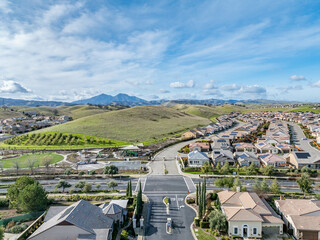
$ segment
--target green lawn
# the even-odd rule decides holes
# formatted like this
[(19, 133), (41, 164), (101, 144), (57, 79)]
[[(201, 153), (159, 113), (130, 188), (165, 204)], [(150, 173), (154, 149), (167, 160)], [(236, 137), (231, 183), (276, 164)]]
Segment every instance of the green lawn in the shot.
[(199, 228), (198, 227), (198, 232), (194, 232), (197, 234), (198, 234), (197, 239), (200, 240), (215, 240), (217, 239), (210, 234), (205, 232), (203, 229)]
[(29, 161), (35, 161), (34, 167), (35, 166), (43, 166), (43, 162), (47, 157), (49, 158), (50, 156), (51, 160), (51, 164), (56, 163), (62, 160), (63, 160), (63, 156), (57, 154), (51, 153), (47, 153), (41, 154), (38, 153), (34, 154), (26, 154), (16, 158), (5, 159), (3, 160), (0, 159), (0, 162), (3, 166), (3, 168), (14, 168), (15, 164), (15, 161), (19, 162), (20, 169), (21, 168), (27, 168), (28, 166)]

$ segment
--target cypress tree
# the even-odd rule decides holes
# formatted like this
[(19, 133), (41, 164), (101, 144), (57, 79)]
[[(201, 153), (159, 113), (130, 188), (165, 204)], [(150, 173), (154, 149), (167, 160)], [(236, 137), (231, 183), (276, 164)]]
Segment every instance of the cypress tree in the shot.
[(142, 193), (141, 182), (139, 182), (139, 190), (137, 196), (136, 211), (137, 219), (141, 219), (140, 218), (142, 211)]
[(204, 216), (206, 212), (206, 179), (204, 179), (203, 184), (203, 197), (202, 202), (203, 208), (202, 206), (203, 214)]
[(132, 197), (132, 183), (130, 179), (129, 184), (129, 197)]
[(196, 205), (199, 205), (198, 199), (199, 195), (199, 187), (197, 184), (196, 189)]
[(198, 204), (199, 202), (198, 207), (198, 211), (199, 219), (201, 220), (203, 215), (203, 211), (202, 207), (203, 209), (202, 198), (203, 198), (202, 193), (202, 188), (200, 183), (199, 184), (198, 190), (199, 192), (198, 196), (199, 194)]
[(129, 197), (129, 183), (130, 185), (129, 181), (127, 184), (126, 191), (126, 197)]

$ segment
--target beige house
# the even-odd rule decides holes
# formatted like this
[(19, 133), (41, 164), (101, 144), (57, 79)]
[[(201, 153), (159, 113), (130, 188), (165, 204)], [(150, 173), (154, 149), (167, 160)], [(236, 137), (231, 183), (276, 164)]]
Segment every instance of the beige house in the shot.
[(266, 235), (283, 234), (283, 222), (281, 219), (268, 204), (264, 199), (260, 199), (256, 193), (243, 192), (221, 191), (218, 195), (221, 206), (222, 211), (226, 216), (228, 223), (228, 232), (229, 236), (237, 236), (245, 238), (262, 238), (264, 233)]
[(301, 239), (318, 240), (320, 239), (320, 200), (300, 199), (287, 199), (285, 200), (276, 200), (275, 204), (283, 219), (287, 228), (297, 239)]

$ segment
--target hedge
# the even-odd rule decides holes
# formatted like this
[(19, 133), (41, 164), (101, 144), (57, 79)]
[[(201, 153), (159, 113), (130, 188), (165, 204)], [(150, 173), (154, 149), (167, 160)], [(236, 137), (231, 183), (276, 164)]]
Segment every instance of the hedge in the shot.
[(37, 218), (42, 214), (45, 212), (43, 211), (39, 212), (36, 212), (24, 214), (13, 217), (2, 219), (0, 221), (0, 226), (5, 226), (10, 222), (12, 221), (17, 222), (23, 222), (33, 220)]

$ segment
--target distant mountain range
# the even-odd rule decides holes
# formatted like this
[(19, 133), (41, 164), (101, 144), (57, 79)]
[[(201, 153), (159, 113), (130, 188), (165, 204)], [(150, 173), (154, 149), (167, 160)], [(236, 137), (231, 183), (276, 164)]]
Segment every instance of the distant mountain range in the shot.
[(286, 101), (281, 101), (260, 99), (252, 100), (225, 100), (217, 99), (195, 100), (191, 99), (171, 100), (164, 100), (166, 99), (148, 101), (134, 96), (130, 96), (126, 94), (120, 93), (114, 96), (105, 94), (101, 94), (97, 96), (72, 102), (47, 101), (29, 100), (18, 99), (4, 98), (0, 98), (0, 105), (13, 106), (28, 106), (32, 107), (41, 106), (47, 106), (54, 107), (62, 105), (78, 105), (82, 104), (105, 105), (109, 105), (113, 104), (122, 105), (132, 106), (155, 105), (159, 105), (164, 104), (164, 105), (187, 104), (211, 104), (213, 105), (230, 104), (291, 104), (301, 103), (302, 102)]

